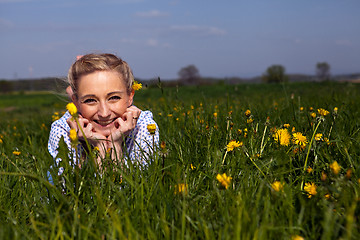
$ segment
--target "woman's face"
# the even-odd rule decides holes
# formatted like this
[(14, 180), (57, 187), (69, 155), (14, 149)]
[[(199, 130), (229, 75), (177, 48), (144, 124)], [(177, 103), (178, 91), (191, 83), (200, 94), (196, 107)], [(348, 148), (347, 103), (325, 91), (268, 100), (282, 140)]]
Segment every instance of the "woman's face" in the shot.
[(114, 71), (96, 71), (96, 72), (82, 76), (79, 80), (78, 84), (77, 97), (73, 96), (73, 100), (82, 116), (90, 121), (94, 126), (95, 131), (105, 136), (109, 136), (114, 129), (114, 121), (123, 115), (128, 107), (132, 104), (134, 94), (134, 90), (129, 94), (122, 76)]

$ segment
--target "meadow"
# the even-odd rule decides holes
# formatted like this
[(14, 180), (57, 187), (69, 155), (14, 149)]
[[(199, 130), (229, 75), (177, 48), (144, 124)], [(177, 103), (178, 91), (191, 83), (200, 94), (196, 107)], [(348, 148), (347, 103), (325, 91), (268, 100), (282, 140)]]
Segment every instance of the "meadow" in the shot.
[[(67, 103), (66, 97), (58, 93), (17, 93), (0, 95), (0, 239), (360, 239), (360, 233), (360, 123), (360, 85), (348, 83), (324, 82), (316, 83), (255, 84), (196, 86), (165, 88), (161, 86), (141, 89), (135, 93), (135, 106), (152, 111), (160, 130), (160, 145), (147, 168), (143, 169), (135, 164), (115, 165), (99, 175), (94, 163), (80, 169), (64, 162), (65, 172), (61, 177), (54, 177), (54, 186), (48, 182), (46, 175), (53, 161), (46, 149), (51, 122), (61, 116)], [(66, 147), (62, 146), (59, 154), (64, 159), (69, 158)], [(93, 153), (89, 153), (89, 163), (92, 159)]]

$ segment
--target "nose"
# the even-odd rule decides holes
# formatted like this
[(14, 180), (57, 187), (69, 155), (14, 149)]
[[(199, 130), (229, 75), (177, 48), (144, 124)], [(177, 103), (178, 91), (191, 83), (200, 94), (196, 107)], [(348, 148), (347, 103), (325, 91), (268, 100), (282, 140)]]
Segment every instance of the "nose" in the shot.
[(104, 118), (106, 118), (110, 116), (111, 112), (109, 107), (108, 104), (104, 103), (100, 103), (98, 110), (98, 113), (99, 117)]

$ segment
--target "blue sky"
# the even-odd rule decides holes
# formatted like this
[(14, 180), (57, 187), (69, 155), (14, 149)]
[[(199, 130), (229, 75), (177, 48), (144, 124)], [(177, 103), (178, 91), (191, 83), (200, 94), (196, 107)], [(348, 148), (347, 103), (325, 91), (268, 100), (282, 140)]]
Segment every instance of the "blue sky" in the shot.
[(78, 55), (93, 52), (109, 52), (117, 54), (129, 63), (133, 70), (135, 77), (146, 79), (155, 78), (174, 79), (181, 68), (190, 64), (196, 65), (203, 77), (250, 77), (262, 75), (268, 67), (274, 64), (282, 64), (288, 73), (314, 74), (316, 63), (326, 61), (331, 65), (331, 74), (360, 73), (360, 0), (354, 0), (217, 0), (83, 0), (0, 0), (0, 79), (28, 78), (33, 77), (57, 77), (66, 76), (68, 69)]

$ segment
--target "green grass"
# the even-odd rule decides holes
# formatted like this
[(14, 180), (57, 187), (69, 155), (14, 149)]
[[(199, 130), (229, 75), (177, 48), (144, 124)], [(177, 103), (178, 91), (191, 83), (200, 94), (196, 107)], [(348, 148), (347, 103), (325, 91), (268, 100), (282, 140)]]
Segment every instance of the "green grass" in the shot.
[[(246, 84), (233, 86), (222, 85), (157, 89), (153, 88), (140, 90), (136, 93), (135, 103), (139, 108), (151, 110), (160, 129), (160, 139), (166, 144), (153, 159), (147, 170), (141, 170), (135, 165), (114, 167), (118, 171), (106, 170), (101, 177), (91, 162), (81, 169), (65, 166), (65, 188), (62, 187), (62, 178), (55, 178), (55, 185), (50, 185), (46, 180), (46, 173), (53, 161), (47, 151), (47, 141), (53, 113), (64, 111), (66, 98), (51, 94), (0, 95), (0, 155), (0, 239), (34, 238), (47, 239), (253, 239), (289, 239), (297, 235), (307, 239), (358, 239), (360, 235), (359, 219), (360, 211), (359, 114), (360, 86), (343, 83), (326, 82), (322, 83), (294, 83), (282, 85)], [(292, 143), (284, 147), (274, 140), (274, 132), (285, 124), (290, 124), (289, 133), (293, 128), (307, 137), (308, 142), (305, 148), (297, 152), (298, 146)], [(317, 187), (317, 194), (310, 198), (301, 186), (312, 181)], [(233, 178), (227, 189), (217, 181), (216, 176), (225, 173)], [(330, 141), (310, 141), (318, 124), (317, 133), (322, 133)], [(233, 139), (244, 145), (227, 153), (226, 146)], [(275, 181), (282, 181), (284, 188), (278, 192), (273, 190), (271, 184)], [(337, 175), (329, 167), (335, 160), (342, 168)], [(251, 109), (253, 123), (248, 123), (244, 112)], [(317, 111), (320, 107), (330, 112), (321, 118)], [(305, 162), (314, 170), (310, 173), (304, 170)], [(68, 157), (64, 146), (60, 153), (63, 158)], [(182, 183), (187, 191), (178, 191)], [(316, 119), (309, 115), (313, 112), (317, 113)], [(12, 151), (20, 151), (20, 155), (14, 155)], [(335, 106), (339, 112), (334, 113)]]

